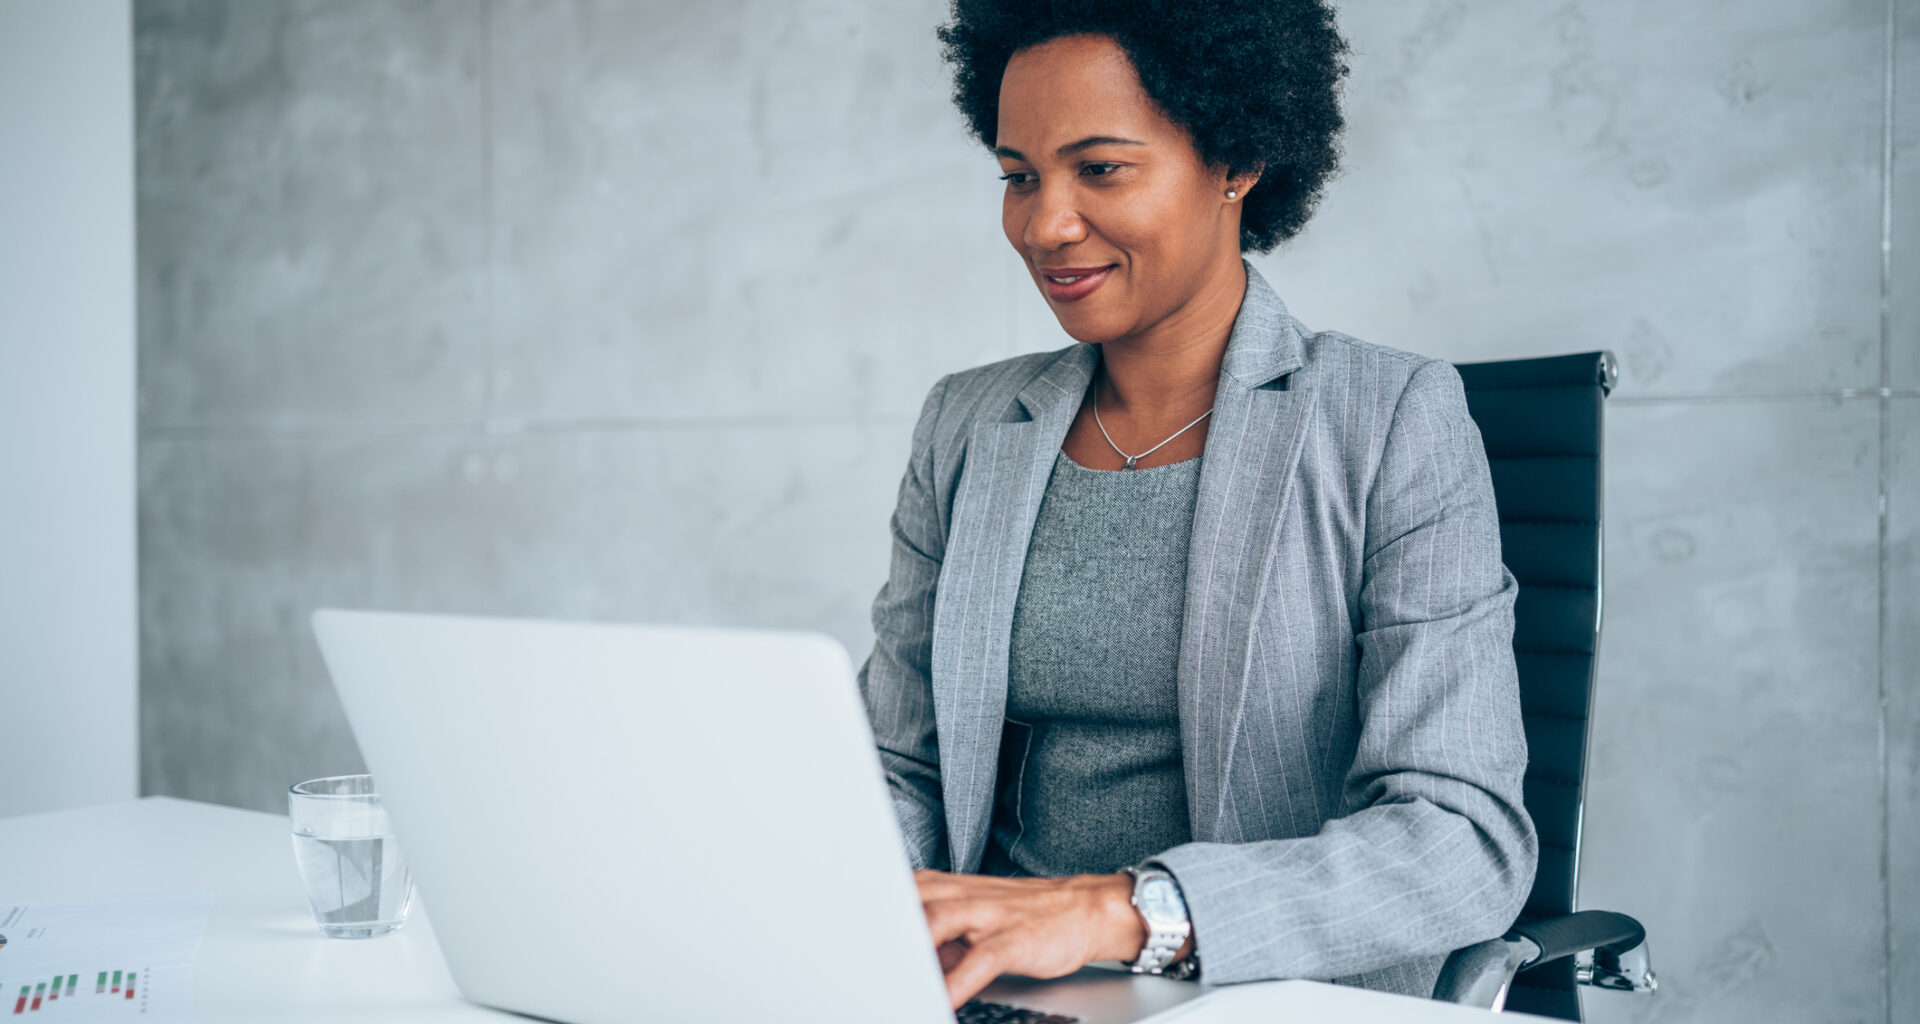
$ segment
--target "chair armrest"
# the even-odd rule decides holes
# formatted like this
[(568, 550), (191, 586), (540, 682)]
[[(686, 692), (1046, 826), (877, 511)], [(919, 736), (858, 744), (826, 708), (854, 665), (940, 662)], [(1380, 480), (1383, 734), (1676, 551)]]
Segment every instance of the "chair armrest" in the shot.
[(1444, 964), (1432, 997), (1437, 1000), (1501, 1010), (1513, 979), (1520, 970), (1591, 950), (1594, 954), (1592, 965), (1580, 965), (1575, 975), (1579, 983), (1610, 989), (1651, 993), (1658, 987), (1650, 965), (1643, 926), (1629, 916), (1603, 911), (1585, 911), (1517, 926), (1503, 937), (1456, 950)]
[(1641, 923), (1626, 915), (1604, 911), (1581, 911), (1566, 916), (1545, 919), (1514, 927), (1508, 935), (1525, 937), (1539, 947), (1540, 953), (1525, 966), (1548, 962), (1589, 950), (1610, 952), (1616, 956), (1644, 943), (1645, 931)]
[(1539, 948), (1529, 940), (1511, 935), (1455, 950), (1444, 963), (1432, 995), (1435, 1000), (1497, 1011), (1502, 1008), (1512, 981), (1517, 972), (1537, 954)]

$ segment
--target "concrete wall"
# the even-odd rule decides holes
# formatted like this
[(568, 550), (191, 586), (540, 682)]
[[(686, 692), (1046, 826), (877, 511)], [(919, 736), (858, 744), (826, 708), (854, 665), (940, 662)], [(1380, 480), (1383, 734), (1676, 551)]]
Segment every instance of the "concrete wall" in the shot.
[(0, 817), (131, 798), (137, 791), (137, 664), (135, 517), (134, 184), (130, 0), (0, 1), (0, 719)]
[[(460, 2), (268, 4), (177, 0), (139, 3), (143, 785), (150, 791), (273, 808), (288, 781), (360, 765), (304, 624), (316, 604), (815, 627), (866, 653), (866, 607), (886, 570), (886, 523), (913, 413), (931, 380), (947, 370), (1066, 343), (998, 234), (996, 168), (963, 137), (931, 35), (939, 2)], [(1654, 1000), (1594, 994), (1594, 1020), (1901, 1020), (1920, 1015), (1920, 640), (1920, 512), (1920, 314), (1910, 297), (1920, 186), (1920, 5), (1911, 0), (1492, 3), (1374, 0), (1343, 15), (1355, 48), (1348, 169), (1305, 237), (1260, 265), (1307, 323), (1457, 360), (1613, 348), (1625, 375), (1609, 411), (1607, 621), (1581, 896), (1648, 922), (1666, 991)]]

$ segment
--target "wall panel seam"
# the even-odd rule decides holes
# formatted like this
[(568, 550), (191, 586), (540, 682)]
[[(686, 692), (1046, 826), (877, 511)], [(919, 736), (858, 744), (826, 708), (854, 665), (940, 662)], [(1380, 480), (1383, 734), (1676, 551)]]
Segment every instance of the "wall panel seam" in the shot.
[(496, 202), (494, 183), (494, 103), (493, 90), (495, 71), (493, 22), (494, 0), (486, 0), (480, 6), (480, 87), (481, 121), (480, 128), (482, 193), (481, 197), (482, 269), (481, 326), (485, 356), (485, 380), (482, 387), (485, 416), (491, 421), (496, 415), (496, 392), (500, 361), (496, 348), (495, 311), (495, 236)]
[(1881, 169), (1881, 200), (1878, 427), (1876, 662), (1877, 666), (1880, 809), (1880, 876), (1882, 908), (1882, 949), (1881, 980), (1884, 1020), (1893, 1024), (1893, 950), (1891, 771), (1889, 736), (1889, 596), (1888, 592), (1890, 447), (1893, 390), (1891, 386), (1892, 323), (1892, 269), (1897, 53), (1899, 0), (1887, 0), (1885, 11), (1884, 65)]

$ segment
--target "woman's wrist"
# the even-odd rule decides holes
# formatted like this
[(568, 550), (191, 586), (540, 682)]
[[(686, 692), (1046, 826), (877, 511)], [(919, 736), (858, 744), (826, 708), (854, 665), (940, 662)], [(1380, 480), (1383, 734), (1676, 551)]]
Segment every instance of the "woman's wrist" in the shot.
[[(1095, 903), (1095, 919), (1101, 923), (1098, 927), (1098, 954), (1092, 959), (1130, 963), (1138, 958), (1147, 941), (1149, 933), (1145, 920), (1133, 904), (1134, 877), (1125, 871), (1110, 875), (1082, 876)], [(1194, 938), (1191, 931), (1174, 957), (1175, 962), (1188, 956), (1194, 948)]]
[(1095, 960), (1129, 962), (1137, 958), (1148, 937), (1148, 931), (1144, 920), (1132, 903), (1134, 883), (1132, 876), (1124, 871), (1113, 874), (1081, 876), (1092, 903), (1092, 913), (1095, 924)]

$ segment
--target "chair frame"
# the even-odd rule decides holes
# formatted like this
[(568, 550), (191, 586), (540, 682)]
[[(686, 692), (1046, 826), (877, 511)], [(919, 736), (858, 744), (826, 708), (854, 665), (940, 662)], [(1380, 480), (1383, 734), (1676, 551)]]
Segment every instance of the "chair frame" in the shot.
[[(1434, 999), (1495, 1010), (1503, 1009), (1517, 975), (1523, 970), (1571, 957), (1578, 957), (1574, 971), (1576, 1020), (1578, 1016), (1577, 992), (1581, 986), (1651, 994), (1657, 989), (1643, 926), (1633, 918), (1617, 913), (1587, 910), (1517, 924), (1506, 935), (1455, 951), (1446, 961), (1434, 991)], [(1565, 374), (1570, 366), (1574, 374), (1565, 383), (1598, 387), (1603, 400), (1618, 381), (1617, 361), (1609, 351), (1465, 366), (1521, 377), (1535, 367)], [(1594, 658), (1597, 662), (1605, 584), (1600, 564), (1595, 565)], [(1596, 554), (1603, 553), (1602, 515), (1595, 510)], [(1572, 871), (1577, 890), (1579, 827), (1576, 823)], [(1584, 806), (1585, 759), (1582, 755), (1578, 801)], [(1591, 711), (1589, 706), (1586, 725), (1590, 731)]]

